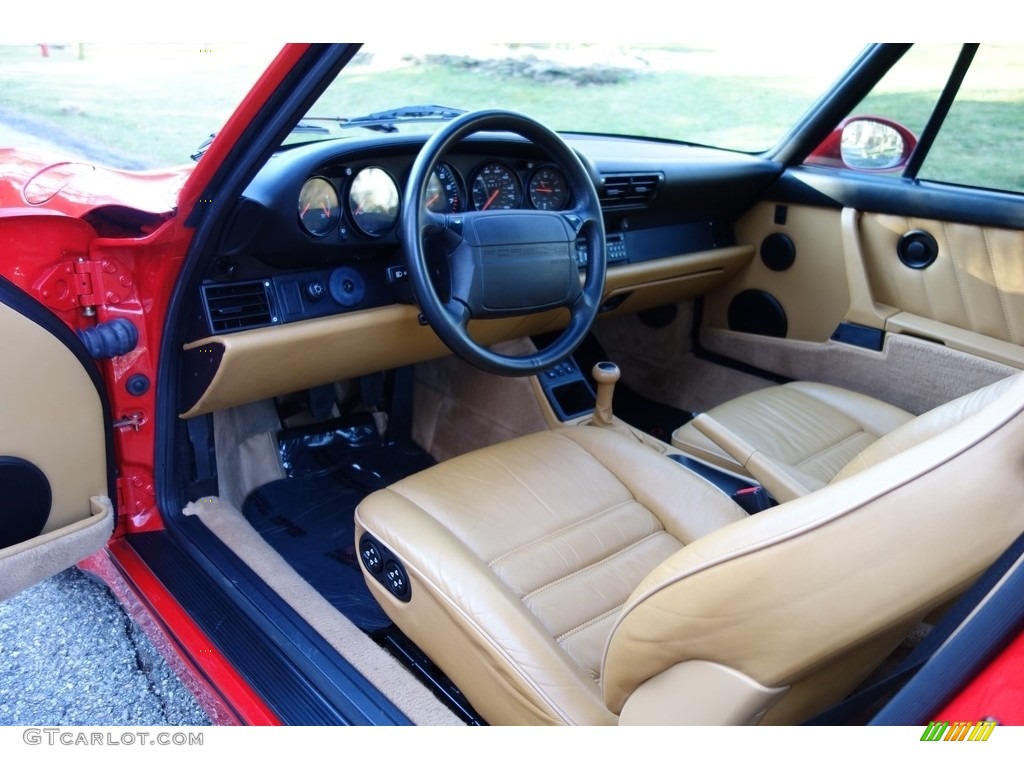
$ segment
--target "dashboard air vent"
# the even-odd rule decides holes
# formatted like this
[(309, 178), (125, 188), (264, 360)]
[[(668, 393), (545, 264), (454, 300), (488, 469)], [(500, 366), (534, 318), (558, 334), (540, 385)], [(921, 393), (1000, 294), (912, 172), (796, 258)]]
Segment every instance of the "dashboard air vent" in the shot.
[(600, 200), (603, 207), (641, 207), (647, 205), (653, 197), (662, 178), (661, 174), (618, 174), (604, 177), (599, 194)]
[(273, 320), (270, 298), (263, 280), (241, 283), (203, 285), (203, 296), (210, 327), (213, 333), (242, 330), (271, 324)]

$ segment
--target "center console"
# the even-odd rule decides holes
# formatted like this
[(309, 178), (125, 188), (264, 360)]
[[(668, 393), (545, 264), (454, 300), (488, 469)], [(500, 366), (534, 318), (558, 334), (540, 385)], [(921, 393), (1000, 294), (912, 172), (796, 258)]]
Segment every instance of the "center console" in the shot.
[[(551, 409), (548, 418), (556, 424), (599, 424), (594, 414), (597, 397), (591, 378), (581, 368), (574, 357), (570, 356), (562, 362), (543, 371), (535, 377), (545, 403)], [(613, 423), (604, 427), (629, 431), (641, 442), (696, 474), (719, 489), (751, 515), (777, 504), (775, 500), (756, 480), (729, 472), (688, 455), (654, 437), (632, 427), (619, 419), (613, 419)]]

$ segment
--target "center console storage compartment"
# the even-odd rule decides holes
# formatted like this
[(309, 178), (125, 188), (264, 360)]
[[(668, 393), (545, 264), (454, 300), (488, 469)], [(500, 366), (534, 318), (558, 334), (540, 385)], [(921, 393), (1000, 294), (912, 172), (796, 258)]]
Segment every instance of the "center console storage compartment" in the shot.
[(595, 405), (595, 394), (589, 382), (580, 369), (572, 356), (564, 361), (541, 372), (538, 377), (546, 397), (558, 418), (564, 422), (592, 412)]

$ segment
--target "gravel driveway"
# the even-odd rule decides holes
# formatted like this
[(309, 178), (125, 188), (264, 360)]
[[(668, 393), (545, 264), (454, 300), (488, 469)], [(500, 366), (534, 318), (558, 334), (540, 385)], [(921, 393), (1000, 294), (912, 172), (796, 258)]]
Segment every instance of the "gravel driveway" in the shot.
[(77, 568), (68, 569), (0, 604), (0, 726), (21, 725), (133, 726), (138, 725), (194, 726), (210, 724), (199, 705), (148, 640), (117, 604), (107, 588)]

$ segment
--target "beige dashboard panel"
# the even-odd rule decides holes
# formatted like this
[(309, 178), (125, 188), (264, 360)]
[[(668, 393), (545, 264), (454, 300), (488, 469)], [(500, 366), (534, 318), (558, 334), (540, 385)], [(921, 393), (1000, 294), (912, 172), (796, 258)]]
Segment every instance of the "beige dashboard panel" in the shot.
[[(185, 344), (184, 350), (193, 380), (191, 401), (183, 405), (183, 419), (335, 381), (420, 362), (451, 353), (430, 327), (418, 323), (419, 311), (412, 305), (393, 305), (334, 316), (208, 337)], [(744, 245), (608, 268), (604, 300), (620, 294), (629, 294), (617, 311), (632, 311), (673, 302), (724, 281), (752, 258), (753, 249)], [(475, 321), (469, 325), (474, 339), (482, 345), (554, 331), (567, 325), (568, 311), (554, 310), (533, 315), (496, 320)]]
[[(208, 337), (185, 345), (185, 354), (194, 357), (191, 367), (199, 372), (208, 367), (210, 375), (197, 396), (180, 416), (187, 418), (323, 384), (427, 360), (449, 354), (449, 350), (430, 328), (419, 323), (417, 308), (407, 305), (393, 305), (325, 318)], [(546, 332), (564, 325), (567, 315), (558, 310), (525, 317), (473, 322), (469, 327), (473, 336), (481, 345)]]
[(608, 268), (604, 300), (608, 301), (618, 296), (625, 296), (624, 301), (607, 314), (627, 314), (654, 307), (672, 304), (707, 293), (730, 279), (752, 260), (755, 251), (750, 245), (740, 245)]
[(840, 211), (808, 206), (785, 205), (785, 223), (777, 223), (777, 203), (763, 202), (756, 205), (736, 223), (735, 230), (737, 241), (750, 244), (751, 250), (759, 249), (765, 238), (774, 233), (784, 234), (794, 243), (796, 255), (793, 265), (785, 271), (772, 271), (758, 258), (754, 258), (732, 279), (705, 299), (704, 324), (709, 327), (727, 329), (729, 303), (744, 290), (762, 290), (775, 297), (785, 310), (788, 326), (787, 338), (820, 342), (828, 339), (843, 319), (850, 302), (843, 252), (842, 229)]

